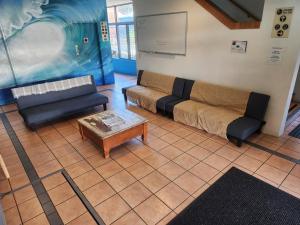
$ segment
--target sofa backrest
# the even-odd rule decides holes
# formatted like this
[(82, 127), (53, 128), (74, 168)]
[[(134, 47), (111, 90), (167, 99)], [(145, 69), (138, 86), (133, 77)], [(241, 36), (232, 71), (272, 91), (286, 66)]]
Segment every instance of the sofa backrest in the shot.
[(190, 99), (191, 92), (194, 84), (195, 82), (194, 80), (190, 80), (186, 79), (185, 82), (183, 93), (183, 98), (187, 100)]
[(183, 93), (185, 84), (185, 79), (176, 77), (174, 81), (172, 93), (172, 95), (177, 97), (181, 98), (183, 97)]
[(254, 92), (251, 92), (249, 98), (249, 100), (247, 106), (246, 113), (245, 111), (245, 116), (250, 117), (256, 119), (260, 121), (264, 121), (265, 113), (266, 113), (270, 97), (270, 96), (267, 95)]
[(154, 90), (160, 91), (168, 94), (171, 95), (173, 90), (173, 86), (175, 79), (175, 77), (152, 72), (147, 71), (143, 71), (140, 82), (140, 86), (141, 85), (145, 87), (148, 87)]
[(51, 103), (76, 97), (91, 94), (97, 92), (96, 86), (94, 80), (92, 76), (82, 77), (74, 78), (58, 81), (42, 83), (43, 84), (32, 85), (13, 89), (12, 91), (17, 103), (19, 110), (20, 110), (43, 104)]
[(196, 81), (193, 86), (191, 94), (191, 100), (202, 102), (208, 104), (215, 106), (225, 107), (243, 114), (245, 113), (250, 93), (246, 91), (231, 88), (223, 86), (212, 84), (207, 83), (199, 81)]

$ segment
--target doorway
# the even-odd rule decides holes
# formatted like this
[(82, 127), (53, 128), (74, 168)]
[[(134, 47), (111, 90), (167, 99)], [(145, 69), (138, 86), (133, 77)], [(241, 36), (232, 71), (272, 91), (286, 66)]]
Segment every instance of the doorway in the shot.
[(136, 62), (136, 44), (135, 27), (134, 18), (133, 5), (132, 0), (107, 0), (107, 9), (109, 28), (111, 46), (113, 62), (115, 73), (125, 74), (130, 75), (137, 75)]

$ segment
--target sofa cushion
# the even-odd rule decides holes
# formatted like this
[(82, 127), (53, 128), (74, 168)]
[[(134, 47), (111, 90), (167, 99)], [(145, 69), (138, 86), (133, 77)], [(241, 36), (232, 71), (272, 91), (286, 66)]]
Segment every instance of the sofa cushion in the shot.
[(235, 111), (220, 107), (211, 106), (207, 104), (202, 103), (190, 100), (179, 103), (175, 106), (173, 113), (175, 121), (183, 123), (206, 131), (210, 133), (215, 134), (224, 138), (227, 138), (227, 128), (230, 123), (238, 118), (243, 116), (243, 115)]
[(225, 107), (243, 114), (245, 113), (247, 104), (249, 97), (250, 92), (235, 89), (231, 88), (203, 82), (197, 81), (196, 81), (193, 86), (191, 93), (191, 99), (197, 101), (215, 106)]
[(34, 127), (40, 124), (71, 114), (75, 113), (87, 108), (108, 103), (108, 99), (106, 96), (96, 93), (92, 94), (86, 95), (70, 99), (41, 105), (25, 109), (20, 111), (25, 121), (30, 127)]
[(263, 124), (258, 120), (252, 118), (246, 117), (242, 117), (235, 120), (230, 123), (227, 130), (227, 134), (229, 137), (233, 137), (243, 141), (245, 140), (251, 135), (260, 129)]
[(147, 71), (144, 71), (142, 75), (140, 83), (142, 86), (150, 88), (154, 90), (166, 93), (169, 95), (173, 94), (172, 93), (175, 77), (171, 76), (165, 75), (160, 74)]
[(127, 89), (126, 93), (129, 100), (154, 113), (158, 112), (157, 111), (156, 105), (157, 101), (163, 97), (167, 96), (167, 94), (166, 93), (151, 89), (146, 87), (140, 86), (137, 86)]
[(174, 107), (178, 104), (187, 100), (183, 99), (177, 99), (179, 100), (175, 100), (171, 102), (168, 102), (165, 106), (165, 113), (169, 115), (173, 115)]
[(166, 105), (169, 103), (177, 101), (181, 99), (181, 98), (171, 95), (167, 96), (166, 96), (159, 99), (156, 104), (158, 110), (164, 112), (166, 111)]
[(176, 121), (190, 126), (197, 127), (198, 127), (198, 109), (202, 108), (203, 109), (210, 107), (209, 105), (198, 102), (191, 100), (187, 100), (175, 105), (173, 113), (174, 119)]
[(198, 108), (198, 128), (206, 131), (209, 133), (217, 135), (226, 139), (227, 139), (227, 129), (230, 123), (235, 120), (243, 116), (243, 115), (235, 111), (220, 107), (210, 106), (212, 107)]
[[(38, 91), (41, 88), (53, 90), (58, 89), (57, 91), (46, 91), (42, 94), (32, 94), (21, 96), (16, 99), (18, 106), (19, 110), (39, 105), (44, 104), (50, 103), (66, 99), (72, 98), (97, 92), (95, 84), (92, 76), (82, 77), (63, 80), (59, 81), (42, 83), (43, 84), (33, 85), (16, 89), (27, 89), (30, 91), (34, 90)], [(70, 85), (75, 82), (80, 82), (80, 79), (86, 79), (84, 78), (90, 79), (91, 84), (87, 84), (74, 87), (66, 89), (63, 88), (63, 81)]]

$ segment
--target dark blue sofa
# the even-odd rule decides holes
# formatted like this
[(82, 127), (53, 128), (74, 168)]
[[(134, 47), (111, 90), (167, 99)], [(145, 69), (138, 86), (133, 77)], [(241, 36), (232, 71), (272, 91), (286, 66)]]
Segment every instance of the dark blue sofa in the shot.
[(25, 122), (28, 127), (34, 130), (35, 129), (42, 124), (65, 117), (81, 112), (86, 109), (101, 105), (103, 105), (104, 110), (106, 110), (106, 105), (108, 102), (108, 98), (105, 96), (98, 93), (96, 87), (94, 80), (92, 76), (90, 76), (91, 84), (87, 84), (70, 88), (68, 89), (56, 91), (50, 91), (46, 93), (41, 94), (37, 94), (27, 95), (16, 98), (18, 109)]

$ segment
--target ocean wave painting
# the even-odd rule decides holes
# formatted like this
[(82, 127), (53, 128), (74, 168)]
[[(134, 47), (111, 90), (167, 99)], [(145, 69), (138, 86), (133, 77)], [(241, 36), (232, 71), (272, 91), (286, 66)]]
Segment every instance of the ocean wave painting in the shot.
[(109, 42), (103, 42), (101, 37), (100, 22), (107, 21), (106, 6), (105, 0), (0, 0), (0, 24), (1, 28), (0, 43), (0, 89), (32, 83), (46, 80), (59, 79), (90, 74), (94, 76), (97, 84), (113, 83), (113, 71), (110, 44)]

